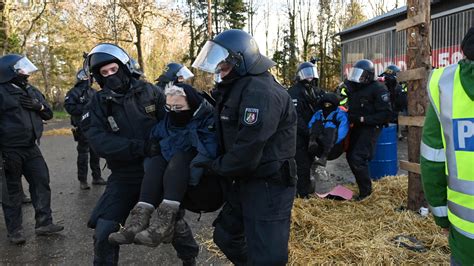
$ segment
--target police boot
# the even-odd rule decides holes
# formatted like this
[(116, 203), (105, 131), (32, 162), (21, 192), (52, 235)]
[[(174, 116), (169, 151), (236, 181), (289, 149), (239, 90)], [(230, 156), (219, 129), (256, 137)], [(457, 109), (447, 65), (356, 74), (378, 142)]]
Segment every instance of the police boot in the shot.
[(149, 227), (136, 235), (134, 241), (135, 243), (152, 247), (156, 247), (161, 243), (170, 243), (173, 237), (176, 219), (177, 215), (179, 211), (179, 204), (168, 203), (164, 201), (156, 211), (151, 219)]
[(117, 245), (126, 244), (132, 244), (136, 234), (140, 232), (148, 227), (151, 215), (155, 209), (153, 207), (144, 205), (139, 203), (137, 203), (130, 213), (130, 218), (125, 225), (125, 227), (121, 227), (118, 232), (114, 232), (108, 236), (109, 243)]
[(325, 167), (327, 163), (327, 156), (325, 153), (324, 155), (320, 155), (322, 156), (320, 157), (316, 160), (315, 161), (314, 163), (321, 166)]
[(90, 189), (90, 187), (87, 182), (85, 182), (81, 181), (80, 184), (80, 188), (81, 190), (85, 190)]
[(65, 227), (51, 223), (45, 226), (42, 226), (35, 229), (35, 234), (39, 236), (45, 236), (53, 234), (61, 231), (65, 229), (63, 228)]
[(98, 178), (94, 178), (92, 182), (93, 185), (106, 185), (106, 181), (103, 178), (99, 177)]
[(11, 234), (8, 234), (8, 239), (10, 242), (11, 243), (17, 245), (21, 245), (25, 243), (26, 241), (26, 239), (21, 231), (18, 231)]

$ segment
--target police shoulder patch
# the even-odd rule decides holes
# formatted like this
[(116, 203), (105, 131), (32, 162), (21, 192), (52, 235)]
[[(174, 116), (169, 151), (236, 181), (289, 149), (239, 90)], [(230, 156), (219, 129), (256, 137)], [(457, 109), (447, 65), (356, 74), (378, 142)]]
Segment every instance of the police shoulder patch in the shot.
[(258, 120), (259, 113), (259, 109), (255, 108), (246, 108), (244, 113), (243, 122), (248, 125), (254, 125)]
[(145, 109), (146, 113), (150, 113), (155, 111), (156, 109), (155, 105), (154, 104), (152, 105), (146, 106)]
[(389, 93), (386, 93), (382, 95), (381, 98), (384, 102), (389, 102), (390, 100), (390, 98)]

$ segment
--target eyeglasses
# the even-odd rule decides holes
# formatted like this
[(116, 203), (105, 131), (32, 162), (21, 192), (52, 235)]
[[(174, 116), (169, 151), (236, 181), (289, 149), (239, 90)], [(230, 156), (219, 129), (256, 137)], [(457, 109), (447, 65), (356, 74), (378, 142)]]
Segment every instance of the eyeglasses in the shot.
[(164, 107), (165, 111), (168, 112), (172, 112), (170, 111), (176, 112), (180, 112), (189, 110), (189, 108), (184, 109), (182, 109), (186, 107), (182, 105), (170, 105), (166, 104)]

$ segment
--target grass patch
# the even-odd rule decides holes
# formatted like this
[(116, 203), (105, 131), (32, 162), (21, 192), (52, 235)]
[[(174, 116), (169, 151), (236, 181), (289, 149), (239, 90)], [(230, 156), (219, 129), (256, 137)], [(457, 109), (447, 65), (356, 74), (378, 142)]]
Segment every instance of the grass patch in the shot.
[(54, 119), (58, 119), (62, 120), (69, 119), (70, 115), (65, 111), (53, 111), (53, 117)]

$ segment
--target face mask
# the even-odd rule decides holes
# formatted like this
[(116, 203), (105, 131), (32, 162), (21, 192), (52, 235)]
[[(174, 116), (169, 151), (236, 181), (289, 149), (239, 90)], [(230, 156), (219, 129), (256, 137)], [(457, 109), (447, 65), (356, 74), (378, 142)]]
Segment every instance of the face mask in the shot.
[(186, 110), (184, 111), (177, 112), (175, 111), (171, 111), (169, 112), (170, 120), (171, 124), (176, 127), (185, 127), (189, 122), (192, 118), (194, 113), (192, 110)]
[(307, 88), (307, 89), (312, 87), (312, 85), (311, 81), (309, 81), (305, 79), (303, 80), (301, 80), (302, 85), (306, 88)]
[(127, 91), (129, 84), (129, 78), (119, 67), (119, 70), (115, 74), (105, 77), (104, 80), (105, 81), (104, 86), (115, 92), (119, 93), (123, 93)]
[(28, 75), (18, 74), (17, 75), (17, 76), (11, 80), (12, 83), (20, 87), (21, 88), (25, 89), (26, 88), (28, 84), (28, 80), (29, 76)]
[(331, 104), (332, 105), (327, 105), (327, 103), (324, 103), (323, 106), (322, 111), (323, 109), (323, 114), (324, 116), (328, 116), (331, 113), (336, 110), (337, 107)]

